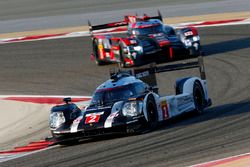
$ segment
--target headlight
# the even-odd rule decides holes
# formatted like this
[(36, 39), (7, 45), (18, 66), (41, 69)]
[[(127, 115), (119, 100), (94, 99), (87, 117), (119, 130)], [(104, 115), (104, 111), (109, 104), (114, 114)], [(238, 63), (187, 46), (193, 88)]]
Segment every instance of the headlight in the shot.
[(50, 127), (53, 128), (57, 128), (62, 125), (65, 121), (65, 118), (63, 112), (52, 112), (50, 115)]
[(130, 42), (130, 44), (135, 45), (133, 44), (137, 44), (137, 41), (133, 39), (131, 39)]
[(143, 52), (143, 48), (140, 46), (134, 46), (134, 50), (139, 52)]
[(198, 36), (194, 36), (193, 39), (193, 41), (199, 41), (200, 39), (200, 37)]
[(184, 42), (186, 46), (191, 46), (192, 44), (192, 42), (188, 39), (189, 40), (185, 40)]
[(123, 105), (122, 112), (124, 116), (136, 116), (142, 113), (143, 104), (142, 101), (130, 101), (128, 102), (127, 102)]

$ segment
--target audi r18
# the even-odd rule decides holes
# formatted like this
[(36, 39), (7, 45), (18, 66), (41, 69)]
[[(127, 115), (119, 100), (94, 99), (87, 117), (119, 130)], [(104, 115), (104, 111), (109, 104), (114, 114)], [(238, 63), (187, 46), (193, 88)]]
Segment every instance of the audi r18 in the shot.
[[(192, 57), (199, 56), (201, 51), (200, 37), (196, 28), (192, 27), (186, 27), (175, 29), (169, 25), (165, 25), (162, 23), (163, 19), (159, 11), (158, 12), (158, 16), (151, 16), (145, 15), (140, 17), (131, 15), (125, 16), (123, 21), (114, 22), (100, 25), (96, 25), (92, 26), (89, 20), (89, 27), (90, 33), (92, 37), (92, 42), (93, 52), (90, 57), (95, 60), (96, 64), (100, 65), (108, 62), (111, 63), (119, 63), (121, 67), (125, 67), (138, 66), (149, 63), (154, 62), (158, 63), (172, 61), (178, 59), (183, 59)], [(102, 33), (104, 29), (108, 29), (122, 26), (126, 26), (127, 34), (117, 35), (109, 33)]]

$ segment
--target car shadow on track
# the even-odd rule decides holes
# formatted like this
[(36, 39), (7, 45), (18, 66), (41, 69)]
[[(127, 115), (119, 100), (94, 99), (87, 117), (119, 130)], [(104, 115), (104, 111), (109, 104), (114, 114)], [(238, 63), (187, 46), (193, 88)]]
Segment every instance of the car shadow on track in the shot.
[(215, 54), (223, 53), (227, 53), (227, 52), (239, 50), (243, 49), (250, 48), (250, 37), (246, 37), (248, 38), (233, 39), (235, 40), (224, 41), (215, 43), (207, 44), (206, 46), (206, 44), (201, 47), (204, 49), (201, 49), (205, 52), (205, 56), (211, 56)]
[(96, 143), (101, 142), (107, 140), (113, 140), (118, 138), (127, 137), (131, 136), (132, 135), (120, 134), (109, 134), (107, 135), (99, 136), (91, 138), (81, 139), (79, 141), (75, 142), (69, 143), (65, 145), (63, 144), (59, 146), (64, 147), (68, 147), (76, 145), (91, 143), (95, 142)]
[(209, 108), (199, 115), (192, 113), (183, 114), (177, 117), (163, 123), (159, 126), (158, 130), (162, 130), (171, 128), (179, 126), (187, 126), (193, 124), (199, 123), (215, 119), (221, 119), (227, 117), (231, 117), (235, 115), (238, 115), (243, 114), (249, 112), (250, 115), (250, 99), (247, 100), (235, 103), (216, 106)]

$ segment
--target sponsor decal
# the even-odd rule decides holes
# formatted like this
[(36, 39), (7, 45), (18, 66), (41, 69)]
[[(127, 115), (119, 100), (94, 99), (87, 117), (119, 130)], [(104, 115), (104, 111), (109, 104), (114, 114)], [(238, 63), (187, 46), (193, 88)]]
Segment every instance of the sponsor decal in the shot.
[(116, 112), (110, 114), (106, 120), (104, 126), (106, 128), (112, 127), (112, 125), (114, 118), (118, 116), (118, 112), (120, 111), (116, 111)]
[(193, 32), (191, 31), (186, 32), (184, 34), (185, 36), (189, 36), (193, 35)]
[(71, 126), (70, 131), (72, 133), (78, 132), (77, 131), (77, 129), (80, 122), (83, 118), (83, 116), (80, 116), (74, 120)]
[(192, 96), (185, 96), (177, 98), (177, 106), (179, 111), (181, 111), (188, 107), (192, 102), (193, 104), (193, 100)]
[(116, 22), (107, 24), (107, 26), (111, 27), (118, 26), (126, 25), (128, 23), (124, 21), (120, 22)]
[(140, 78), (145, 77), (149, 75), (150, 75), (149, 71), (146, 71), (136, 74), (136, 78)]

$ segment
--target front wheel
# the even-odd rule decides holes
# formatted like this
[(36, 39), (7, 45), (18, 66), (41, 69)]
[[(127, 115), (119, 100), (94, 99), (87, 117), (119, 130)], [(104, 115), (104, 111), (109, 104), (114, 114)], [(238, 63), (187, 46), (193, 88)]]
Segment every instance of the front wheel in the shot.
[(152, 95), (150, 95), (147, 100), (146, 109), (147, 107), (147, 114), (148, 120), (147, 125), (150, 130), (154, 130), (157, 127), (158, 123), (158, 116), (157, 109), (154, 98)]

